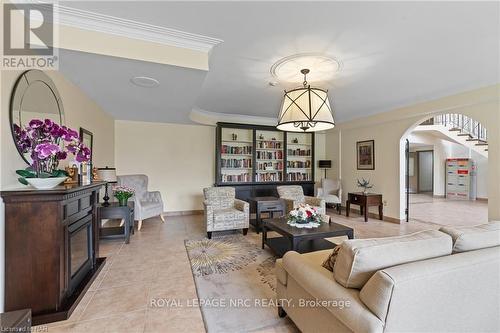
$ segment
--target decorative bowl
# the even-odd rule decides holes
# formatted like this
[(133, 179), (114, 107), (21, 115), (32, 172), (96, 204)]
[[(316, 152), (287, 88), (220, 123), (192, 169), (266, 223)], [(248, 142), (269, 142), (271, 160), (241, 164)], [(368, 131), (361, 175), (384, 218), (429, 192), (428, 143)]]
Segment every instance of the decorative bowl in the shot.
[(31, 185), (37, 189), (45, 190), (47, 189), (51, 189), (57, 186), (61, 183), (66, 180), (67, 177), (54, 177), (50, 178), (26, 178), (26, 181)]

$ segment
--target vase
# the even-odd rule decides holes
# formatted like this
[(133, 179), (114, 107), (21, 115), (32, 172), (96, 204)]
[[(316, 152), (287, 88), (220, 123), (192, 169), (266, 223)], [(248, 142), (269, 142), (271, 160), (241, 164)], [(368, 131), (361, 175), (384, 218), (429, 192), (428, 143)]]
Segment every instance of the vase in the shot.
[(67, 177), (50, 177), (48, 178), (26, 178), (26, 181), (31, 185), (37, 189), (45, 190), (54, 188), (67, 179)]
[(119, 206), (127, 206), (128, 198), (118, 198)]

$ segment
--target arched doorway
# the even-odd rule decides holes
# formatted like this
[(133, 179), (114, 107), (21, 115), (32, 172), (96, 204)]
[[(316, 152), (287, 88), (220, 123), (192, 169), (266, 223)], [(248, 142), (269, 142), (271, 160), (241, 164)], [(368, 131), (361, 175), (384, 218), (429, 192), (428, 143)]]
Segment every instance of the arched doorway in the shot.
[(488, 221), (487, 187), (488, 183), (488, 136), (486, 127), (479, 122), (463, 114), (446, 113), (430, 116), (422, 119), (408, 128), (401, 138), (400, 171), (401, 215), (405, 217), (407, 221), (414, 221), (448, 225), (460, 225), (475, 224)]

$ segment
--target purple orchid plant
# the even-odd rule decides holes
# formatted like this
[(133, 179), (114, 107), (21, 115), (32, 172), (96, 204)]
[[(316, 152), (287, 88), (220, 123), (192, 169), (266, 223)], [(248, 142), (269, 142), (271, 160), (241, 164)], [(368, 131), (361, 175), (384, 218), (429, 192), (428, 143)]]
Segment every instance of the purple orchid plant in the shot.
[(37, 178), (60, 177), (67, 176), (66, 171), (57, 169), (60, 161), (66, 159), (69, 153), (73, 154), (77, 162), (86, 162), (90, 160), (91, 154), (90, 149), (83, 144), (79, 135), (76, 131), (65, 126), (61, 126), (49, 119), (42, 120), (38, 119), (32, 119), (26, 127), (22, 128), (14, 123), (14, 134), (17, 146), (22, 154), (29, 154), (32, 160), (31, 164), (27, 169), (15, 171), (22, 177), (18, 180), (27, 186), (26, 178)]

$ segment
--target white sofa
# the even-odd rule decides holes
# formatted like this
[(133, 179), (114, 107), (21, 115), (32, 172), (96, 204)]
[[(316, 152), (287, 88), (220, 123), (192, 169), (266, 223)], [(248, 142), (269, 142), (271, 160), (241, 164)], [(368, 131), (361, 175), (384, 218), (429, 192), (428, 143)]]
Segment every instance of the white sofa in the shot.
[[(500, 332), (500, 222), (489, 224), (484, 230), (470, 229), (464, 231), (444, 230), (452, 235), (437, 231), (432, 231), (394, 238), (363, 240), (351, 240), (343, 242), (332, 273), (321, 266), (332, 250), (301, 254), (289, 251), (276, 265), (278, 299), (294, 300), (281, 302), (280, 315), (288, 315), (302, 332)], [(330, 302), (304, 306), (304, 300), (321, 300)], [(430, 259), (421, 259), (425, 255)], [(458, 251), (467, 248), (466, 252)], [(484, 231), (485, 236), (479, 235)]]

